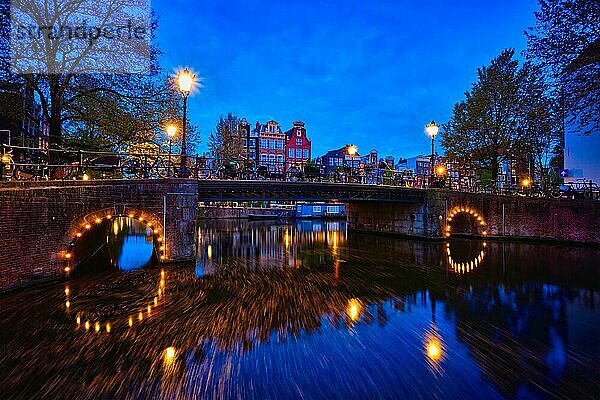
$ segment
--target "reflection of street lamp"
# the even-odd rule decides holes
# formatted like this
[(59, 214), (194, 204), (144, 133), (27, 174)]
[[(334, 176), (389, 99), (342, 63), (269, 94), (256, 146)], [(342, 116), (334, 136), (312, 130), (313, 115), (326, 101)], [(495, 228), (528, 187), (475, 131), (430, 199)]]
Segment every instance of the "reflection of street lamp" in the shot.
[(178, 74), (177, 78), (178, 86), (183, 98), (183, 118), (182, 141), (181, 151), (180, 170), (180, 177), (187, 177), (187, 153), (186, 155), (187, 147), (186, 135), (187, 117), (187, 99), (193, 88), (195, 81), (195, 75), (191, 74), (189, 70), (186, 68)]
[(443, 165), (439, 165), (438, 167), (437, 165), (436, 171), (437, 175), (441, 177), (445, 175), (446, 173), (446, 167)]
[(531, 180), (528, 178), (524, 178), (526, 179), (523, 179), (521, 183), (524, 189), (528, 188), (531, 184)]
[(433, 181), (434, 175), (434, 164), (435, 166), (434, 157), (435, 157), (434, 146), (435, 138), (439, 131), (439, 126), (432, 120), (425, 128), (426, 133), (431, 139), (431, 145), (432, 149), (430, 163), (430, 182), (429, 186), (431, 186), (431, 181)]
[(169, 172), (170, 174), (171, 168), (171, 161), (172, 145), (172, 141), (176, 134), (177, 130), (176, 126), (174, 125), (168, 125), (166, 129), (168, 138), (169, 138), (169, 153), (168, 158)]
[(346, 311), (347, 315), (349, 318), (351, 323), (357, 322), (360, 318), (360, 315), (362, 311), (362, 306), (361, 302), (357, 299), (350, 299), (347, 306)]
[(435, 337), (431, 337), (426, 344), (426, 352), (429, 359), (435, 362), (439, 361), (442, 356), (442, 350), (440, 340)]

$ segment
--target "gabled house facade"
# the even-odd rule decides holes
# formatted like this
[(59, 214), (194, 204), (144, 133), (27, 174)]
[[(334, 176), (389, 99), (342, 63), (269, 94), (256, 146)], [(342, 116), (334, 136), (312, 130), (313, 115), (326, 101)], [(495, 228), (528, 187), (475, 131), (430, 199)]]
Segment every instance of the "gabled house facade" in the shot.
[(298, 121), (294, 123), (292, 128), (285, 132), (286, 140), (285, 158), (286, 160), (286, 170), (293, 166), (297, 166), (302, 165), (311, 159), (311, 142), (307, 136), (304, 122)]
[(276, 121), (271, 120), (264, 124), (257, 122), (251, 136), (258, 137), (258, 149), (259, 165), (269, 167), (267, 168), (271, 171), (285, 172), (285, 152), (286, 136), (282, 131), (279, 125)]

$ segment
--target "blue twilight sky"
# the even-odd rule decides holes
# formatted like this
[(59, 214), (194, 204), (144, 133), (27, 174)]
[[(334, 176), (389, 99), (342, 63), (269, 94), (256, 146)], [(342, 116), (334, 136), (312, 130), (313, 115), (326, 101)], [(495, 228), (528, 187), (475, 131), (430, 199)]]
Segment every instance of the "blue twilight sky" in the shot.
[(190, 120), (201, 127), (201, 150), (205, 150), (208, 136), (220, 114), (231, 112), (253, 123), (274, 119), (287, 131), (295, 120), (305, 121), (308, 133), (313, 142), (313, 156), (321, 156), (325, 151), (351, 143), (356, 144), (361, 154), (377, 148), (381, 157), (388, 155), (407, 157), (429, 152), (430, 144), (423, 131), (424, 125), (433, 119), (440, 123), (447, 121), (455, 104), (476, 78), (476, 69), (487, 63), (503, 49), (511, 47), (520, 52), (526, 46), (523, 31), (534, 23), (537, 0), (471, 1), (329, 1), (289, 0), (279, 1), (157, 0), (152, 4), (160, 19), (159, 44), (164, 53), (161, 60), (163, 67), (170, 71), (182, 66), (190, 66), (204, 81), (204, 87), (189, 98)]

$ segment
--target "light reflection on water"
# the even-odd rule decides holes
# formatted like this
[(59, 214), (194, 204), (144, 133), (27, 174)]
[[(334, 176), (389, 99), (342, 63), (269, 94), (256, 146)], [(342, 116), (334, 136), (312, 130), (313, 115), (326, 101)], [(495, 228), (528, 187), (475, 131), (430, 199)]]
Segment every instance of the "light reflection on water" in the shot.
[(494, 242), (454, 241), (449, 244), (411, 241), (346, 233), (344, 222), (304, 221), (288, 225), (259, 222), (216, 221), (205, 224), (198, 233), (198, 262), (164, 269), (145, 269), (99, 277), (80, 277), (64, 283), (30, 289), (0, 298), (0, 336), (4, 351), (0, 352), (0, 392), (14, 398), (22, 397), (133, 398), (456, 398), (549, 397), (593, 398), (598, 394), (600, 364), (597, 338), (600, 333), (597, 250)]

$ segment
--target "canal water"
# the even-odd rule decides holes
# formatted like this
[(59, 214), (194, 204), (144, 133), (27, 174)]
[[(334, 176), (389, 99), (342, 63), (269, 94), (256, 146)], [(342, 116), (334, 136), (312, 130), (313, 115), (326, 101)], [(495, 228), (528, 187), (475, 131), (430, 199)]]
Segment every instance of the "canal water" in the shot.
[(230, 399), (401, 399), (548, 398), (599, 399), (600, 391), (600, 249), (476, 241), (425, 242), (349, 233), (344, 222), (305, 221), (287, 224), (268, 222), (213, 221), (204, 223), (198, 233), (197, 262), (163, 267), (156, 265), (149, 234), (132, 222), (117, 220), (97, 235), (107, 242), (102, 251), (94, 252), (68, 281), (50, 283), (0, 296), (0, 399)]

